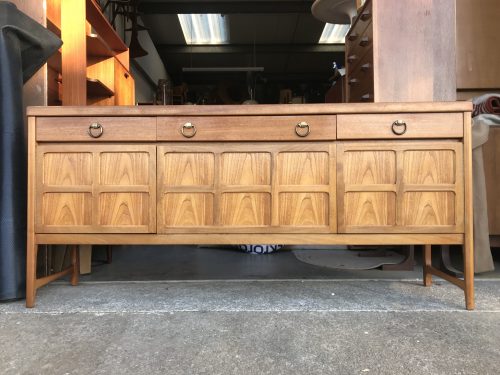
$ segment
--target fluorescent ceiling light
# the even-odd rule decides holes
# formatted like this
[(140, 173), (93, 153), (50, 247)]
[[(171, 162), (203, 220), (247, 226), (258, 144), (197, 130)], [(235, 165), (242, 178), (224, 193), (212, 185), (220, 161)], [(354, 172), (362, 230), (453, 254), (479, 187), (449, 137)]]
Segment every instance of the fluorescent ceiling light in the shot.
[(183, 67), (182, 70), (184, 72), (237, 72), (260, 72), (264, 71), (264, 67)]
[(323, 44), (332, 44), (345, 43), (345, 37), (351, 25), (337, 24), (331, 24), (327, 23), (325, 26), (321, 36), (318, 43)]
[(224, 44), (228, 43), (228, 34), (226, 24), (226, 18), (219, 14), (177, 14), (181, 25), (185, 40), (187, 44)]

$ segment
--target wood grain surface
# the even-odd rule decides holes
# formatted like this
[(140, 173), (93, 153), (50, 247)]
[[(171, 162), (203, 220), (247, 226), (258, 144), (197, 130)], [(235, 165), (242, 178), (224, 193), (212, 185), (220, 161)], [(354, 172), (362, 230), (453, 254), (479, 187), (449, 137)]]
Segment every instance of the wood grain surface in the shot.
[[(443, 113), (419, 114), (396, 113), (392, 114), (375, 115), (371, 114), (347, 115), (338, 115), (337, 133), (338, 139), (394, 139), (417, 138), (463, 138), (462, 113), (447, 114)], [(406, 131), (403, 135), (398, 135), (393, 132), (393, 123), (398, 120), (403, 121), (406, 125)]]
[(188, 226), (193, 233), (217, 232), (221, 230), (247, 232), (284, 232), (298, 229), (325, 232), (332, 224), (331, 231), (336, 231), (335, 210), (335, 148), (328, 142), (302, 143), (267, 143), (197, 143), (194, 151), (192, 146), (179, 143), (164, 144), (158, 147), (158, 195), (160, 199), (158, 206), (159, 231), (163, 233), (183, 233)]
[(227, 105), (181, 106), (124, 106), (98, 107), (76, 106), (53, 107), (35, 106), (27, 108), (27, 115), (41, 117), (52, 116), (117, 116), (121, 117), (140, 116), (235, 116), (312, 115), (324, 115), (347, 114), (399, 113), (454, 112), (472, 111), (472, 102), (443, 102), (435, 101), (433, 102), (422, 102), (416, 103), (412, 102), (400, 103), (395, 102), (383, 103), (346, 103), (300, 104), (242, 105), (232, 105), (229, 110)]
[[(79, 117), (75, 118), (67, 117), (59, 117), (37, 118), (36, 136), (37, 142), (47, 142), (51, 141), (58, 142), (98, 142), (131, 141), (139, 142), (142, 141), (156, 141), (156, 119), (152, 117), (107, 117)], [(93, 123), (97, 123), (101, 125), (103, 130), (102, 136), (98, 138), (94, 138), (89, 135), (89, 126)], [(97, 130), (93, 131), (97, 134)]]
[[(198, 116), (180, 117), (158, 117), (158, 139), (166, 141), (182, 141), (186, 142), (203, 141), (284, 141), (334, 140), (336, 136), (336, 116), (324, 115), (313, 116), (309, 115), (294, 116), (283, 115), (279, 116), (220, 116), (202, 117)], [(297, 135), (296, 130), (297, 123), (306, 122), (309, 127), (309, 134), (304, 137)], [(183, 126), (188, 123), (194, 125), (197, 132), (191, 137), (185, 137), (182, 133)], [(185, 130), (186, 134), (190, 135), (193, 130)]]
[(37, 232), (67, 232), (84, 233), (107, 232), (153, 232), (156, 228), (156, 147), (146, 145), (94, 145), (76, 144), (69, 145), (64, 143), (39, 146), (37, 150), (37, 210), (40, 214), (36, 219)]
[(361, 142), (339, 142), (338, 151), (337, 189), (339, 232), (365, 233), (370, 231), (381, 232), (440, 232), (447, 233), (463, 231), (463, 170), (461, 166), (462, 152), (460, 143), (451, 141), (444, 142), (428, 141), (398, 142)]

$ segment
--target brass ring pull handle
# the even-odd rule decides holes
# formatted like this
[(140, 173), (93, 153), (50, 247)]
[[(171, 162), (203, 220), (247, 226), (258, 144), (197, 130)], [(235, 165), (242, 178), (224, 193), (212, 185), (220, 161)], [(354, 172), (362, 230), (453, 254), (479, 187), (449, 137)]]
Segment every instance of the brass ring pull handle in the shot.
[(400, 120), (396, 120), (398, 121), (393, 122), (392, 127), (392, 131), (394, 134), (399, 136), (405, 134), (407, 130), (407, 125), (404, 121)]
[(296, 134), (300, 137), (305, 137), (309, 135), (310, 133), (310, 127), (308, 123), (306, 122), (301, 122), (297, 124), (296, 125), (295, 130)]
[(195, 125), (189, 122), (187, 122), (182, 126), (181, 131), (182, 135), (187, 138), (191, 138), (194, 137), (197, 131)]
[(98, 138), (102, 136), (103, 134), (103, 127), (101, 124), (97, 123), (91, 123), (88, 129), (88, 133), (90, 137), (94, 138)]

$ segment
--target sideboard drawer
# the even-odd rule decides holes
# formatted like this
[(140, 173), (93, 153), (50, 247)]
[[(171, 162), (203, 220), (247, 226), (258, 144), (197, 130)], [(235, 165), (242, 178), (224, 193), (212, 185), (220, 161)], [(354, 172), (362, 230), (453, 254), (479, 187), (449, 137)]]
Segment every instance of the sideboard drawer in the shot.
[(463, 114), (459, 113), (453, 113), (411, 114), (407, 113), (405, 114), (376, 114), (342, 115), (338, 115), (338, 139), (387, 139), (410, 138), (459, 138), (463, 137)]
[(158, 140), (165, 141), (289, 141), (312, 140), (334, 140), (336, 136), (336, 115), (296, 115), (294, 116), (248, 116), (174, 117), (158, 117)]
[(42, 117), (37, 119), (36, 134), (36, 140), (40, 142), (50, 141), (69, 142), (82, 142), (139, 141), (156, 141), (156, 117)]

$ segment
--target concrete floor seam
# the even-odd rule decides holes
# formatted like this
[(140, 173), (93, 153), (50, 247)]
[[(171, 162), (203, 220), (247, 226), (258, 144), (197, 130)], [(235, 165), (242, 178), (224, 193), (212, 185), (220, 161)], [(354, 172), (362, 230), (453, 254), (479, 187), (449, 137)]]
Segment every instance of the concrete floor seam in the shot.
[[(90, 285), (97, 284), (151, 284), (174, 283), (239, 283), (262, 282), (289, 282), (306, 283), (311, 282), (315, 283), (320, 282), (396, 282), (423, 282), (423, 279), (358, 279), (349, 278), (345, 279), (309, 279), (305, 280), (301, 279), (218, 279), (196, 280), (124, 280), (102, 281), (80, 281), (80, 284), (86, 284)], [(500, 283), (500, 279), (476, 279), (475, 283), (490, 282), (496, 282)], [(54, 281), (52, 285), (67, 285), (68, 281)], [(434, 285), (441, 285), (446, 281), (442, 279), (434, 280)]]
[(458, 309), (441, 310), (425, 309), (408, 310), (394, 309), (344, 309), (340, 310), (328, 309), (309, 309), (305, 310), (293, 309), (213, 309), (209, 310), (197, 309), (180, 309), (176, 310), (155, 310), (117, 311), (101, 310), (55, 311), (38, 311), (16, 312), (0, 312), (0, 315), (54, 315), (52, 316), (67, 315), (86, 314), (98, 316), (101, 315), (171, 315), (177, 313), (279, 313), (277, 314), (286, 313), (408, 313), (412, 314), (417, 313), (451, 313), (478, 314), (482, 314), (486, 313), (490, 314), (500, 313), (500, 310), (478, 310), (470, 311)]

